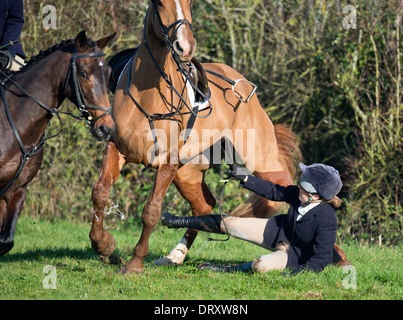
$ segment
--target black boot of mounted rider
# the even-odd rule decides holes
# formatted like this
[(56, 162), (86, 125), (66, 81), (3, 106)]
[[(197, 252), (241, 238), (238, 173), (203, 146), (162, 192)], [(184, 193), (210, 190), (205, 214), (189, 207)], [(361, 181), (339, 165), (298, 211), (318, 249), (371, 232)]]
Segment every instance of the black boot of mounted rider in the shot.
[(169, 228), (187, 228), (214, 233), (225, 234), (221, 230), (220, 226), (222, 219), (220, 215), (213, 215), (193, 216), (187, 217), (179, 216), (175, 216), (169, 213), (161, 213), (161, 221), (162, 225), (166, 226)]

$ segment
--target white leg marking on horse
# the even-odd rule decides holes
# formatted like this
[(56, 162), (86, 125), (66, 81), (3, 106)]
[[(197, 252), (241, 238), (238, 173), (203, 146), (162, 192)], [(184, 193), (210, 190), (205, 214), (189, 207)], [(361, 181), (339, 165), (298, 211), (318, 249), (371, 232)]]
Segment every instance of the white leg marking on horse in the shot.
[(186, 238), (182, 238), (181, 240), (171, 252), (165, 257), (156, 260), (153, 265), (156, 266), (175, 265), (179, 265), (183, 264), (185, 258), (188, 251)]

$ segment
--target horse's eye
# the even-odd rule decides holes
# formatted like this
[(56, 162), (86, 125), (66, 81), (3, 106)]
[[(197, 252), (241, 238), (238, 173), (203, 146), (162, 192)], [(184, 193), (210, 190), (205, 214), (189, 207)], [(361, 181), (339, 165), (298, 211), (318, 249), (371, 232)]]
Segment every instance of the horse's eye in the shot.
[(80, 73), (80, 77), (85, 78), (83, 79), (88, 79), (88, 73), (85, 71), (81, 71)]
[(163, 7), (163, 5), (161, 1), (159, 0), (155, 1), (155, 3), (159, 6)]

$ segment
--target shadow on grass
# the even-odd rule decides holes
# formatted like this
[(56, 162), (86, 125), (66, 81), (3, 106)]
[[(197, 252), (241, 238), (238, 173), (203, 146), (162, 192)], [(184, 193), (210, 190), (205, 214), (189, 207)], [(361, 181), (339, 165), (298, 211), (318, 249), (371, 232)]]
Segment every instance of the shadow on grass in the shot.
[[(91, 248), (77, 249), (73, 249), (66, 247), (61, 248), (49, 249), (38, 249), (28, 250), (24, 252), (13, 252), (13, 250), (4, 256), (0, 257), (0, 263), (16, 262), (37, 260), (44, 259), (51, 259), (70, 258), (76, 260), (97, 260), (101, 263), (100, 256), (95, 253)], [(157, 253), (149, 253), (144, 259), (144, 263), (152, 265), (155, 260), (162, 257)], [(123, 250), (117, 250), (113, 253), (122, 257), (124, 261), (130, 260), (132, 252), (129, 254)]]
[[(12, 250), (4, 256), (0, 257), (0, 264), (5, 264), (14, 262), (35, 261), (35, 260), (40, 261), (52, 259), (71, 259), (78, 262), (83, 261), (91, 261), (98, 262), (101, 267), (111, 265), (110, 261), (104, 261), (95, 253), (91, 247), (81, 248), (58, 247), (56, 248), (44, 248), (30, 249), (20, 252)], [(217, 265), (229, 266), (238, 265), (248, 262), (238, 259), (224, 259), (195, 256), (186, 257), (183, 267), (197, 269), (200, 264), (209, 263)], [(147, 268), (153, 267), (154, 261), (166, 255), (162, 252), (157, 250), (156, 252), (150, 252), (144, 259), (144, 267)], [(133, 251), (133, 247), (119, 248), (117, 247), (114, 254), (122, 258), (125, 263), (132, 258)], [(116, 271), (120, 269), (121, 265), (119, 264), (113, 264), (117, 267)], [(183, 266), (170, 266), (170, 268), (180, 268)], [(54, 263), (63, 263), (62, 260)]]
[(28, 250), (24, 252), (18, 252), (14, 253), (12, 251), (0, 258), (0, 263), (14, 262), (19, 261), (26, 261), (39, 259), (44, 258), (60, 258), (67, 257), (82, 260), (88, 260), (93, 259), (98, 257), (91, 248), (85, 249), (72, 249), (65, 247), (66, 248), (48, 249), (42, 249)]

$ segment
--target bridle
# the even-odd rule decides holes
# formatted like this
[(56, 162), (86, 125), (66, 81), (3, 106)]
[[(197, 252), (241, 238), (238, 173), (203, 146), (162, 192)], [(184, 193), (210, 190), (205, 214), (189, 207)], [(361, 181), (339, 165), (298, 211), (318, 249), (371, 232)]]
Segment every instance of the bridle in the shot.
[[(154, 121), (159, 120), (164, 120), (179, 121), (174, 116), (181, 115), (190, 114), (194, 117), (201, 118), (207, 118), (212, 112), (212, 106), (208, 98), (192, 81), (188, 70), (183, 67), (178, 55), (174, 49), (174, 44), (170, 40), (168, 34), (174, 27), (173, 35), (175, 36), (180, 26), (187, 24), (192, 29), (191, 23), (186, 19), (179, 19), (167, 27), (163, 23), (155, 2), (151, 0), (153, 12), (157, 18), (159, 27), (163, 36), (166, 46), (171, 53), (178, 66), (177, 71), (183, 74), (186, 79), (185, 84), (188, 82), (195, 91), (210, 104), (201, 110), (194, 110), (180, 93), (173, 85), (166, 73), (161, 68), (155, 58), (148, 43), (146, 32), (146, 26), (148, 18), (149, 10), (148, 8), (147, 10), (144, 22), (143, 33), (144, 44), (155, 66), (158, 70), (161, 76), (168, 85), (168, 86), (179, 98), (183, 104), (174, 111), (162, 114), (160, 113), (149, 114), (130, 93), (131, 71), (131, 67), (134, 56), (133, 55), (128, 64), (129, 69), (128, 72), (127, 91), (129, 96), (138, 109), (142, 112), (144, 116), (148, 119), (154, 142), (154, 149), (150, 162), (151, 166), (157, 153), (158, 145), (157, 136), (155, 130)], [(201, 116), (197, 112), (209, 110), (208, 115)], [(181, 112), (184, 106), (190, 111), (187, 112)], [(186, 137), (184, 143), (186, 143)]]
[[(87, 122), (88, 126), (92, 127), (98, 119), (111, 114), (110, 108), (106, 108), (94, 105), (91, 105), (86, 103), (82, 88), (80, 82), (78, 81), (77, 68), (77, 60), (85, 58), (93, 57), (97, 57), (104, 56), (104, 52), (94, 52), (81, 55), (77, 55), (77, 48), (75, 48), (74, 51), (67, 77), (66, 77), (64, 89), (64, 95), (67, 96), (67, 87), (71, 77), (72, 81), (73, 89), (76, 101), (76, 105), (78, 109), (81, 113), (81, 116), (77, 116), (72, 114), (68, 114), (78, 120)], [(94, 120), (88, 110), (96, 110), (105, 111), (105, 113), (95, 119)]]
[[(170, 40), (168, 35), (171, 29), (175, 27), (173, 34), (173, 36), (174, 40), (179, 29), (183, 24), (187, 24), (193, 32), (192, 25), (187, 19), (179, 19), (177, 20), (167, 27), (163, 23), (160, 15), (157, 8), (157, 4), (153, 1), (152, 0), (153, 11), (158, 21), (158, 25), (160, 30), (162, 34), (167, 47), (172, 53), (174, 53), (175, 60), (178, 56), (174, 50), (174, 45)], [(148, 10), (147, 13), (148, 15)], [(181, 61), (176, 61), (179, 62)]]
[[(65, 83), (64, 94), (66, 96), (67, 85), (72, 74), (73, 86), (77, 103), (77, 109), (81, 112), (81, 116), (78, 116), (71, 113), (62, 112), (55, 108), (50, 108), (45, 104), (33, 96), (26, 90), (17, 83), (8, 75), (0, 69), (0, 73), (5, 79), (0, 82), (0, 95), (2, 99), (5, 111), (7, 117), (13, 132), (16, 138), (22, 153), (20, 164), (15, 174), (8, 184), (0, 192), (0, 198), (6, 193), (19, 176), (27, 161), (33, 156), (39, 153), (43, 148), (46, 141), (57, 136), (62, 132), (63, 124), (60, 114), (67, 114), (78, 120), (85, 121), (92, 126), (98, 119), (107, 114), (110, 114), (110, 109), (105, 108), (98, 106), (86, 104), (82, 89), (77, 77), (77, 68), (76, 61), (81, 58), (96, 57), (103, 56), (104, 52), (95, 52), (81, 55), (77, 55), (77, 49), (75, 48), (72, 59), (72, 62), (67, 75)], [(27, 97), (31, 99), (35, 102), (42, 108), (48, 112), (51, 117), (48, 123), (42, 138), (31, 150), (26, 150), (26, 149), (12, 119), (6, 98), (4, 89), (6, 80), (10, 82), (22, 92)], [(50, 124), (50, 120), (56, 115), (59, 122), (60, 127), (57, 133), (51, 136), (46, 136)], [(88, 109), (92, 109), (105, 111), (108, 112), (91, 121)]]
[[(174, 49), (174, 44), (170, 41), (168, 33), (172, 28), (177, 27), (174, 29), (173, 36), (175, 37), (178, 30), (183, 24), (187, 24), (192, 30), (192, 26), (190, 22), (186, 19), (181, 19), (177, 20), (167, 27), (163, 23), (155, 2), (151, 1), (152, 5), (153, 12), (157, 18), (159, 27), (161, 31), (167, 48), (170, 52), (178, 66), (177, 71), (183, 74), (186, 79), (195, 91), (199, 93), (204, 99), (209, 100), (191, 80), (188, 70), (183, 67), (183, 63)], [(148, 8), (146, 15), (144, 23), (143, 33), (144, 43), (147, 50), (155, 66), (158, 70), (160, 74), (167, 84), (170, 89), (174, 91), (187, 108), (189, 112), (200, 118), (204, 118), (209, 116), (212, 110), (211, 105), (209, 106), (210, 110), (209, 114), (205, 116), (200, 116), (195, 113), (183, 97), (173, 85), (169, 79), (167, 75), (161, 68), (157, 62), (149, 46), (146, 33), (146, 26), (149, 10)], [(175, 113), (179, 113), (181, 108), (180, 109)]]

